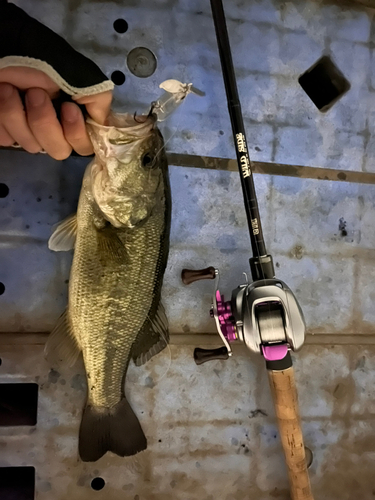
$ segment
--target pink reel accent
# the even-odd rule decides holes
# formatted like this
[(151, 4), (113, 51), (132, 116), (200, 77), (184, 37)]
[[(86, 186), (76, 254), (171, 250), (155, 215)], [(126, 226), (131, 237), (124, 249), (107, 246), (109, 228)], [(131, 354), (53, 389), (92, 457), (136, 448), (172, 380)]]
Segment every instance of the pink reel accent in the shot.
[(263, 355), (267, 361), (276, 361), (284, 359), (288, 352), (288, 345), (286, 344), (277, 344), (279, 345), (263, 346), (262, 347)]
[(221, 330), (224, 336), (228, 342), (232, 342), (237, 340), (236, 330), (232, 320), (231, 301), (224, 301), (224, 295), (219, 294), (221, 293), (217, 289), (216, 294), (216, 298), (218, 317), (220, 325)]

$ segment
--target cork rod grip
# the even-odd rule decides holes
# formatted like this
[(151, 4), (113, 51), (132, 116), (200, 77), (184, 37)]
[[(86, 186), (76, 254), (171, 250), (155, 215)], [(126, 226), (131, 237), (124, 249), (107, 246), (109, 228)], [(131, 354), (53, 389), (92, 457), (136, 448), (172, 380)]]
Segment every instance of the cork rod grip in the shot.
[(314, 500), (311, 489), (305, 455), (305, 451), (302, 433), (299, 413), (298, 400), (293, 367), (284, 370), (276, 371), (268, 370), (270, 384), (276, 412), (282, 444), (287, 465), (291, 489), (291, 496), (292, 500)]

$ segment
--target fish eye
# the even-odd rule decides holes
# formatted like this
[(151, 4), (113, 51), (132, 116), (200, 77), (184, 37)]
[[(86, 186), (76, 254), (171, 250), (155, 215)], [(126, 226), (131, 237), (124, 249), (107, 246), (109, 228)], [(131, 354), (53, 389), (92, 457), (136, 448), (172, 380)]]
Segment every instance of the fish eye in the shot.
[(153, 158), (150, 153), (147, 153), (143, 155), (142, 160), (142, 165), (144, 168), (151, 169), (155, 168), (156, 164), (154, 156)]

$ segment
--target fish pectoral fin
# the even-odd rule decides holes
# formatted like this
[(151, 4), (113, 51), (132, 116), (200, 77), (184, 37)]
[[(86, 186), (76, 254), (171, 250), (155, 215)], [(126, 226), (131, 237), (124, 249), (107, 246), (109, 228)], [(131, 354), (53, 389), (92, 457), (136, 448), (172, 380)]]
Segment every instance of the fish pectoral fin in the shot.
[(163, 350), (167, 346), (169, 339), (168, 322), (163, 305), (160, 301), (156, 313), (153, 317), (148, 319), (138, 335), (132, 349), (132, 357), (136, 366), (141, 366), (154, 356)]
[(64, 313), (60, 317), (55, 327), (52, 331), (47, 340), (44, 351), (47, 358), (54, 360), (61, 360), (71, 367), (76, 363), (81, 351), (77, 340), (72, 331), (69, 320), (67, 308)]
[(48, 242), (48, 249), (55, 251), (68, 251), (74, 248), (76, 239), (77, 229), (77, 218), (76, 214), (73, 214), (68, 217), (56, 225), (52, 234)]
[(124, 245), (117, 235), (115, 230), (112, 226), (108, 226), (102, 229), (97, 230), (97, 234), (99, 251), (100, 255), (105, 256), (109, 256), (113, 259), (118, 260), (123, 263), (127, 256), (126, 247), (125, 249)]

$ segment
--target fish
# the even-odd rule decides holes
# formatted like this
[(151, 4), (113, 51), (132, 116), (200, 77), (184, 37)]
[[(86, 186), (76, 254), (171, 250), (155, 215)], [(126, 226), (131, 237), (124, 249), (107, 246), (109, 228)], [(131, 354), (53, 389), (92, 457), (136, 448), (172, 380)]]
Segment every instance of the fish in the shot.
[(89, 118), (86, 123), (95, 154), (94, 160), (86, 167), (80, 193), (77, 212), (58, 225), (49, 239), (49, 249), (56, 251), (74, 250), (69, 283), (68, 306), (50, 335), (46, 347), (47, 356), (52, 353), (72, 366), (82, 352), (87, 380), (87, 397), (79, 432), (79, 455), (84, 462), (98, 461), (108, 450), (122, 457), (131, 456), (147, 448), (147, 440), (137, 417), (126, 398), (125, 387), (126, 374), (131, 358), (138, 367), (164, 349), (169, 341), (168, 323), (161, 299), (161, 289), (168, 257), (171, 210), (171, 198), (167, 162), (162, 135), (156, 125), (157, 118), (154, 114), (135, 116), (127, 114), (111, 113), (105, 125), (100, 125)]

